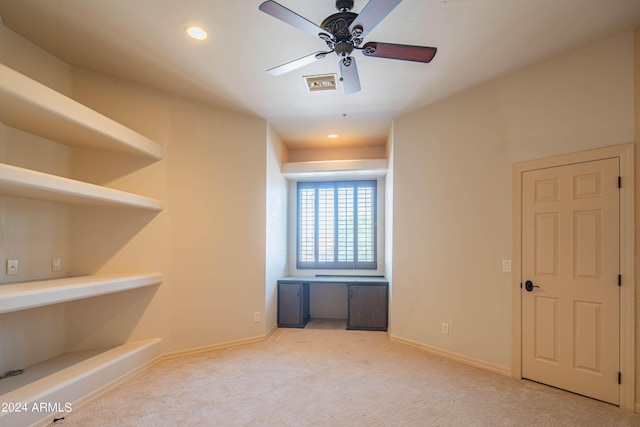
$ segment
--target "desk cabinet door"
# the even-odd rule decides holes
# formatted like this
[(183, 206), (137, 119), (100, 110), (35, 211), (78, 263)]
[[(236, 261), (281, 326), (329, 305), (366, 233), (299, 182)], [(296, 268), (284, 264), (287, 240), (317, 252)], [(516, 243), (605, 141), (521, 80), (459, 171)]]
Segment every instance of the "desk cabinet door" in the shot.
[(352, 329), (375, 330), (387, 330), (388, 320), (388, 285), (349, 285), (348, 320), (347, 328)]
[(298, 283), (290, 284), (279, 284), (278, 289), (278, 326), (285, 327), (304, 327), (309, 319), (309, 285), (304, 283)]

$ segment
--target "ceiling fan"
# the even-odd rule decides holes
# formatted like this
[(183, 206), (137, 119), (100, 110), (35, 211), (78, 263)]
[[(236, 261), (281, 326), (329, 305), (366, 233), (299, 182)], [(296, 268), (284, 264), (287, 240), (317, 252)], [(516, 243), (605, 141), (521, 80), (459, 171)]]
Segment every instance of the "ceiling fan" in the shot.
[(266, 71), (270, 74), (277, 76), (304, 66), (324, 58), (329, 54), (334, 52), (341, 58), (339, 64), (344, 91), (348, 94), (360, 91), (361, 87), (355, 59), (352, 55), (353, 50), (361, 50), (365, 56), (429, 63), (436, 54), (437, 48), (420, 46), (375, 42), (368, 42), (361, 46), (365, 36), (403, 0), (370, 0), (359, 15), (350, 11), (354, 4), (354, 0), (336, 0), (336, 7), (338, 12), (326, 18), (319, 26), (274, 1), (265, 1), (259, 6), (260, 10), (276, 18), (326, 42), (330, 51), (319, 51), (273, 68)]

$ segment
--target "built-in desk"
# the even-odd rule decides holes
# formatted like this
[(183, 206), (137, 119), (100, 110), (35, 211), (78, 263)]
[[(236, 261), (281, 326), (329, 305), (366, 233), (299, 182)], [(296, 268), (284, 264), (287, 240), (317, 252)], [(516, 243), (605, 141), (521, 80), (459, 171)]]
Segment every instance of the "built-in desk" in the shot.
[(278, 280), (278, 326), (303, 328), (310, 319), (310, 286), (320, 286), (324, 284), (344, 284), (347, 288), (348, 299), (347, 304), (347, 329), (368, 330), (387, 330), (388, 322), (388, 281), (382, 277), (344, 276), (290, 276)]

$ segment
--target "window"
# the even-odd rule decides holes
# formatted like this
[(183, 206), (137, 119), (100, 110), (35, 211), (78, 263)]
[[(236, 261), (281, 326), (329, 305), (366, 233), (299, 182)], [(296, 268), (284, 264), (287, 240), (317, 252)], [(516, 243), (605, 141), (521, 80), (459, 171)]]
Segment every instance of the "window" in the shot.
[(377, 182), (373, 180), (361, 181), (297, 182), (297, 268), (304, 269), (377, 269), (376, 238), (376, 206)]

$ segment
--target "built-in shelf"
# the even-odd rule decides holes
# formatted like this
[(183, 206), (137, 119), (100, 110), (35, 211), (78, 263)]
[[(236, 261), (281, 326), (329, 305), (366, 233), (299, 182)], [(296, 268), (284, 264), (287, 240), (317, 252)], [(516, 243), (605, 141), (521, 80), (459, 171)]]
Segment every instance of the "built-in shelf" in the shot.
[(86, 298), (160, 284), (164, 278), (161, 273), (149, 273), (145, 274), (100, 275), (75, 277), (0, 285), (0, 314), (80, 299)]
[[(13, 357), (29, 352), (29, 360), (47, 360), (31, 366), (11, 366), (10, 369), (25, 369), (22, 374), (0, 379), (0, 403), (23, 404), (26, 411), (17, 411), (15, 407), (3, 407), (0, 413), (0, 426), (29, 425), (45, 421), (51, 424), (53, 413), (67, 409), (66, 404), (74, 404), (111, 385), (131, 372), (148, 364), (162, 353), (162, 341), (156, 338), (124, 344), (104, 349), (58, 354), (53, 350), (46, 354), (30, 354), (35, 351), (26, 325), (20, 339), (0, 344)], [(152, 161), (163, 159), (163, 147), (154, 141), (52, 89), (0, 63), (0, 122), (7, 126), (65, 145), (133, 155)], [(157, 212), (163, 210), (163, 203), (158, 200), (123, 191), (6, 164), (0, 163), (0, 195), (64, 203), (131, 208)], [(158, 285), (164, 280), (161, 273), (96, 275), (24, 282), (0, 285), (0, 315), (56, 304)], [(24, 313), (32, 317), (34, 325), (43, 318), (36, 310)], [(52, 337), (62, 341), (57, 348), (64, 347), (64, 334)], [(111, 342), (105, 342), (96, 346), (108, 346)]]
[(14, 166), (0, 163), (0, 194), (17, 197), (30, 198), (49, 201), (80, 204), (130, 207), (158, 211), (162, 210), (163, 206), (161, 201), (130, 193), (66, 178)]
[(106, 349), (66, 353), (26, 368), (23, 374), (5, 378), (0, 381), (0, 402), (15, 404), (23, 404), (27, 411), (23, 412), (13, 411), (0, 411), (0, 425), (30, 425), (46, 418), (57, 411), (33, 411), (34, 405), (38, 408), (41, 403), (57, 406), (63, 417), (66, 403), (71, 405), (91, 393), (109, 384), (130, 372), (152, 361), (161, 354), (161, 339), (150, 339), (142, 341), (132, 342)]
[(344, 178), (351, 179), (355, 177), (368, 178), (374, 178), (383, 177), (387, 174), (388, 163), (388, 159), (366, 159), (364, 160), (342, 160), (320, 161), (298, 162), (284, 163), (282, 166), (282, 172), (285, 177), (289, 179), (301, 179), (324, 178), (339, 179)]
[(52, 89), (0, 63), (0, 120), (8, 126), (67, 145), (134, 154), (158, 160), (163, 157), (163, 147), (152, 140)]

